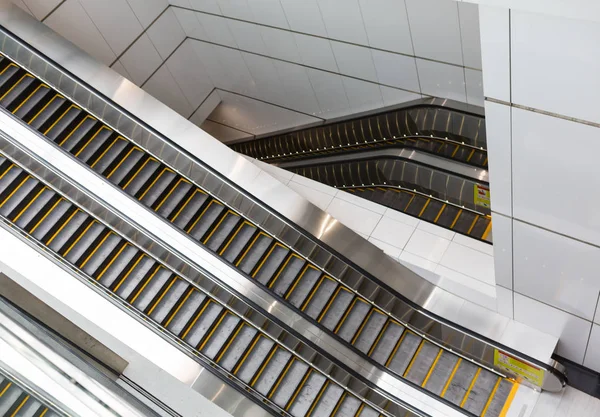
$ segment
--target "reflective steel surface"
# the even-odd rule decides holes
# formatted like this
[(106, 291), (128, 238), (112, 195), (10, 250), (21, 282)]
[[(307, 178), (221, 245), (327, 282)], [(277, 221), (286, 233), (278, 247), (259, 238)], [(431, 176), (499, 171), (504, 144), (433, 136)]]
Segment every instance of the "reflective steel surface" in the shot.
[[(322, 254), (333, 251), (334, 256), (326, 256), (327, 268), (345, 268), (350, 258), (358, 274), (367, 273), (366, 280), (373, 280), (374, 285), (381, 285), (380, 290), (403, 295), (418, 307), (418, 313), (438, 322), (427, 310), (443, 317), (446, 313), (460, 325), (481, 332), (487, 339), (500, 340), (505, 328), (493, 325), (501, 318), (495, 314), (490, 317), (475, 317), (468, 315), (451, 315), (450, 311), (460, 311), (463, 301), (441, 290), (387, 257), (382, 252), (250, 163), (210, 137), (120, 76), (99, 64), (51, 31), (15, 8), (4, 6), (0, 11), (0, 23), (33, 46), (45, 52), (49, 57), (141, 121), (147, 121), (147, 125), (139, 124), (108, 103), (98, 95), (83, 87), (7, 36), (3, 37), (3, 52), (25, 65), (45, 80), (86, 107), (91, 112), (128, 136), (157, 157), (202, 186), (285, 242), (307, 256), (318, 260)], [(444, 328), (453, 329), (478, 344), (489, 345), (489, 341), (465, 333), (442, 320), (439, 324)], [(542, 361), (553, 363), (532, 346), (527, 351), (528, 355)], [(548, 373), (544, 388), (556, 389), (561, 382)], [(201, 164), (193, 155), (210, 155), (210, 159)], [(97, 184), (99, 190), (107, 185)], [(457, 347), (460, 352), (465, 347)]]

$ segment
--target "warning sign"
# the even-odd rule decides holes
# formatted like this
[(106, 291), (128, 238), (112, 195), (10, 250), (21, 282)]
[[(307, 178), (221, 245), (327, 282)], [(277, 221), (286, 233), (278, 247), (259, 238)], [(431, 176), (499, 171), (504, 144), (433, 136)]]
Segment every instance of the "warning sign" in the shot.
[(522, 361), (504, 352), (495, 349), (494, 354), (494, 365), (499, 368), (504, 369), (514, 375), (517, 375), (537, 386), (542, 387), (544, 376), (544, 370)]
[(490, 200), (490, 191), (489, 187), (478, 184), (474, 184), (474, 203), (478, 206), (489, 208), (491, 207)]

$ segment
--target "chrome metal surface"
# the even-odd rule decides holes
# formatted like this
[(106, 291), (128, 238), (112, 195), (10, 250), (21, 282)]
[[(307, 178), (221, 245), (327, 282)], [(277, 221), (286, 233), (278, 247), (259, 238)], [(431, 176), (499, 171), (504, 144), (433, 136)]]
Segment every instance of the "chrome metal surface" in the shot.
[[(212, 254), (190, 243), (187, 237), (176, 231), (115, 188), (107, 184), (79, 163), (45, 141), (41, 141), (26, 128), (18, 125), (5, 114), (0, 113), (0, 119), (5, 121), (0, 139), (0, 150), (67, 195), (81, 206), (115, 229), (117, 234), (124, 236), (205, 292), (274, 342), (327, 377), (370, 405), (384, 415), (390, 414), (379, 405), (389, 402), (402, 409), (403, 384), (401, 380), (369, 363), (359, 355), (311, 324), (229, 267), (225, 266)], [(246, 300), (275, 317), (313, 345), (326, 347), (332, 358), (342, 358), (343, 368), (329, 358), (323, 356), (248, 304)], [(137, 228), (130, 218), (122, 217), (121, 212), (128, 213), (147, 226), (155, 224), (153, 228), (147, 227), (151, 234)], [(81, 182), (98, 191), (93, 195), (79, 185)], [(222, 368), (204, 358), (198, 358), (214, 369)], [(173, 338), (154, 324), (153, 328), (165, 337)], [(424, 415), (407, 405), (403, 412), (409, 411), (417, 415)], [(210, 389), (208, 385), (198, 382), (198, 388)], [(127, 305), (111, 299), (126, 309)], [(262, 398), (265, 403), (272, 404), (267, 398)], [(250, 392), (255, 392), (251, 387), (245, 387)], [(120, 207), (120, 212), (115, 211), (114, 206)], [(230, 380), (236, 381), (235, 376), (229, 376)], [(221, 287), (218, 283), (224, 283), (228, 287)], [(55, 166), (60, 166), (62, 171), (57, 171)], [(82, 273), (78, 271), (77, 276), (83, 278)], [(11, 137), (19, 137), (18, 143)], [(131, 315), (140, 316), (134, 310)], [(71, 178), (79, 179), (76, 184)], [(188, 352), (198, 356), (188, 348)], [(10, 138), (6, 133), (10, 129)], [(173, 340), (180, 348), (181, 344)]]
[[(81, 103), (92, 113), (127, 135), (142, 147), (242, 213), (273, 234), (308, 256), (319, 259), (318, 254), (333, 251), (320, 266), (338, 271), (350, 268), (369, 281), (375, 279), (380, 291), (388, 292), (397, 303), (404, 303), (393, 294), (401, 294), (414, 304), (408, 307), (420, 315), (428, 317), (445, 329), (451, 329), (474, 343), (466, 346), (494, 346), (493, 340), (500, 340), (504, 331), (504, 327), (495, 325), (501, 318), (496, 315), (477, 317), (466, 314), (454, 316), (458, 325), (482, 332), (488, 341), (431, 315), (427, 310), (439, 315), (452, 311), (460, 311), (463, 300), (452, 296), (387, 257), (378, 249), (245, 160), (214, 140), (129, 82), (92, 59), (45, 27), (13, 7), (5, 6), (0, 10), (0, 24), (45, 54), (139, 120), (145, 121), (146, 125), (138, 124), (95, 93), (81, 86), (23, 45), (7, 36), (3, 38), (3, 51), (44, 79)], [(527, 347), (526, 354), (539, 361), (553, 363), (548, 356), (533, 345)], [(202, 163), (194, 156), (210, 155), (210, 161)], [(457, 350), (468, 354), (463, 346), (456, 346)], [(147, 126), (152, 125), (154, 134)]]
[(435, 168), (483, 183), (489, 183), (489, 175), (488, 170), (467, 165), (463, 163), (423, 152), (418, 150), (403, 148), (370, 150), (354, 153), (320, 157), (290, 162), (275, 163), (274, 165), (284, 169), (289, 169), (309, 166), (330, 164), (342, 162), (390, 158), (412, 161)]
[[(92, 365), (82, 360), (67, 347), (58, 341), (44, 329), (23, 315), (13, 307), (0, 300), (0, 339), (8, 346), (20, 354), (26, 357), (29, 363), (51, 378), (52, 382), (45, 385), (47, 390), (55, 390), (54, 385), (61, 387), (71, 395), (62, 396), (62, 401), (51, 397), (52, 402), (64, 403), (60, 408), (64, 409), (66, 413), (83, 416), (94, 415), (102, 416), (159, 417), (156, 413), (140, 403)], [(0, 359), (0, 365), (10, 357), (15, 358), (14, 354), (3, 350), (3, 355)], [(18, 365), (7, 362), (15, 371), (19, 372)], [(43, 384), (44, 379), (40, 378), (36, 380)], [(21, 366), (25, 366), (26, 362), (20, 361)], [(21, 369), (26, 373), (30, 370)]]

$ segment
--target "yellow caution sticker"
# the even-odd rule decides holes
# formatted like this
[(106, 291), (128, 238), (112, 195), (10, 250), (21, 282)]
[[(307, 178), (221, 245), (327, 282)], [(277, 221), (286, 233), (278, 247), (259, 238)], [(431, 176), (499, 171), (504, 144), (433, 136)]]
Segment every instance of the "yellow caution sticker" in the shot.
[(474, 184), (474, 203), (478, 206), (489, 208), (491, 207), (490, 200), (490, 191), (489, 187), (482, 185), (478, 184)]
[(514, 357), (495, 348), (494, 355), (494, 366), (503, 369), (528, 381), (536, 386), (541, 387), (543, 383), (544, 375), (544, 370)]

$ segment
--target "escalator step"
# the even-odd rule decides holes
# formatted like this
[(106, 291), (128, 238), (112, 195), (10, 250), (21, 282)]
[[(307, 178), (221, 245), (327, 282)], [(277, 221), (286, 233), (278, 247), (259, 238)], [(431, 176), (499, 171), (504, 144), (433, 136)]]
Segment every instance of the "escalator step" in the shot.
[(135, 292), (138, 287), (150, 277), (150, 274), (156, 270), (156, 264), (155, 260), (145, 255), (138, 260), (136, 262), (130, 270), (126, 271), (124, 276), (114, 284), (113, 290), (117, 295), (126, 300), (129, 300), (131, 295)]
[(358, 410), (361, 405), (361, 401), (357, 398), (351, 395), (345, 395), (339, 406), (335, 417), (353, 417), (357, 414)]
[(60, 199), (44, 213), (40, 213), (41, 216), (37, 216), (32, 223), (35, 223), (31, 227), (30, 232), (38, 241), (47, 242), (47, 241), (58, 227), (58, 226), (63, 224), (67, 219), (75, 210), (72, 204), (63, 199)]
[(29, 400), (31, 398), (30, 395), (22, 391), (21, 391), (15, 400), (10, 404), (8, 408), (2, 416), (16, 416), (20, 413), (22, 409)]
[(288, 351), (284, 350), (278, 346), (272, 354), (268, 356), (266, 362), (253, 383), (253, 387), (261, 394), (266, 395), (271, 389), (280, 376), (291, 357), (291, 355)]
[(90, 158), (87, 162), (94, 171), (104, 176), (108, 176), (118, 163), (120, 156), (125, 157), (126, 153), (132, 150), (132, 146), (126, 140), (119, 136), (118, 136), (113, 139), (115, 140), (108, 139), (106, 143), (110, 143), (106, 148), (103, 146), (98, 149), (94, 154), (90, 155)]
[(14, 84), (11, 89), (3, 94), (0, 99), (0, 106), (1, 106), (12, 112), (13, 109), (20, 104), (20, 102), (26, 98), (39, 86), (40, 82), (32, 76), (28, 74), (25, 74)]
[(303, 268), (306, 263), (304, 259), (295, 254), (291, 254), (285, 262), (277, 274), (270, 283), (269, 285), (277, 295), (284, 296), (292, 284), (298, 277)]
[(300, 308), (318, 281), (322, 274), (320, 270), (309, 264), (307, 264), (302, 272), (291, 288), (288, 291), (286, 297), (291, 304), (298, 308)]
[(96, 279), (103, 285), (108, 288), (112, 288), (113, 284), (121, 280), (127, 272), (131, 270), (134, 266), (135, 262), (142, 259), (139, 250), (135, 247), (128, 243), (123, 245), (118, 254), (97, 274)]
[(210, 300), (204, 305), (204, 306), (200, 313), (196, 315), (182, 336), (185, 341), (192, 346), (196, 347), (214, 324), (223, 310), (222, 306)]
[(146, 188), (145, 190), (141, 190), (136, 196), (142, 203), (148, 207), (152, 208), (157, 200), (162, 196), (166, 189), (171, 189), (176, 184), (173, 182), (179, 179), (177, 174), (170, 169), (163, 166), (160, 172)]
[(502, 379), (499, 385), (494, 394), (494, 396), (489, 404), (487, 409), (484, 415), (486, 417), (499, 417), (506, 402), (514, 385), (513, 382), (506, 379)]
[(271, 400), (276, 404), (285, 409), (295, 392), (301, 388), (301, 384), (306, 375), (309, 368), (307, 364), (296, 359), (292, 359), (291, 364), (289, 364), (284, 376), (279, 379), (277, 386), (271, 394)]
[(289, 249), (277, 242), (267, 253), (266, 255), (258, 266), (256, 271), (252, 275), (257, 281), (264, 285), (267, 285), (289, 253)]
[(222, 367), (228, 371), (231, 371), (239, 361), (257, 333), (256, 329), (253, 328), (246, 324), (243, 324), (236, 335), (234, 339), (230, 342), (229, 346), (226, 346), (220, 358), (218, 358), (218, 362)]
[(79, 237), (78, 232), (81, 234), (90, 222), (89, 217), (87, 214), (77, 209), (76, 211), (72, 211), (72, 214), (63, 222), (59, 222), (62, 224), (57, 224), (58, 228), (50, 237), (46, 243), (50, 249), (56, 252), (60, 252), (62, 248), (66, 249)]
[(32, 115), (30, 120), (28, 123), (31, 127), (42, 132), (46, 131), (48, 127), (50, 127), (54, 120), (67, 110), (68, 107), (67, 100), (63, 97), (55, 93), (36, 113)]
[(318, 321), (329, 330), (334, 330), (344, 315), (344, 314), (354, 299), (354, 294), (341, 285), (333, 296), (325, 309), (321, 314)]
[(290, 414), (304, 417), (316, 399), (326, 380), (325, 376), (316, 372), (311, 372), (298, 393), (292, 403), (288, 405)]
[(164, 190), (162, 195), (158, 197), (151, 206), (158, 214), (160, 216), (164, 218), (169, 218), (171, 214), (175, 211), (176, 207), (181, 204), (188, 194), (194, 188), (192, 184), (183, 178), (179, 178), (177, 182), (173, 185), (170, 185)]
[[(83, 263), (83, 256), (89, 256), (90, 251), (94, 249), (89, 247), (94, 244), (102, 233), (106, 234), (107, 232), (105, 227), (101, 224), (93, 220), (88, 215), (77, 229), (61, 247), (59, 251), (67, 260), (73, 264), (77, 264), (81, 260)], [(81, 214), (85, 216), (82, 212)]]
[(360, 332), (355, 338), (353, 344), (358, 350), (364, 353), (368, 353), (375, 342), (377, 337), (380, 333), (387, 320), (387, 316), (383, 314), (376, 309), (372, 309), (370, 312), (366, 322)]
[(188, 289), (190, 285), (185, 281), (176, 277), (168, 286), (165, 292), (162, 293), (159, 299), (155, 300), (153, 304), (148, 311), (148, 315), (158, 323), (162, 323)]
[(410, 369), (406, 374), (406, 378), (418, 385), (422, 385), (434, 362), (440, 352), (440, 348), (433, 344), (425, 341), (422, 345), (417, 356), (412, 363)]
[(421, 212), (425, 206), (425, 205), (429, 199), (423, 196), (419, 195), (415, 195), (413, 199), (409, 204), (407, 208), (404, 210), (407, 214), (418, 217)]
[(463, 406), (466, 410), (476, 415), (481, 415), (494, 387), (499, 380), (498, 376), (486, 370), (481, 369), (477, 378)]
[(442, 227), (450, 228), (457, 216), (461, 210), (457, 207), (449, 205), (446, 205), (442, 212), (439, 216), (436, 224)]
[(128, 170), (125, 176), (120, 179), (117, 183), (120, 187), (130, 195), (139, 198), (144, 191), (146, 184), (150, 184), (160, 173), (161, 165), (159, 161), (140, 152), (140, 158), (136, 157), (138, 153), (136, 149), (114, 174), (115, 182), (119, 176), (119, 169)]
[(84, 113), (80, 112), (78, 116), (74, 118), (70, 125), (63, 130), (56, 138), (55, 141), (60, 147), (69, 152), (71, 152), (75, 148), (83, 141), (94, 135), (95, 132), (99, 130), (100, 125), (96, 119)]
[(39, 129), (46, 136), (57, 143), (61, 143), (77, 126), (80, 120), (86, 117), (80, 108), (72, 104), (70, 104), (63, 113), (62, 108), (61, 108), (43, 125)]
[(419, 336), (409, 331), (405, 331), (403, 338), (397, 350), (389, 363), (388, 367), (399, 375), (404, 375), (404, 374), (412, 359), (421, 344), (422, 340)]
[(91, 276), (95, 276), (96, 271), (100, 271), (102, 266), (107, 262), (117, 249), (118, 245), (122, 244), (122, 238), (111, 231), (107, 234), (101, 234), (97, 237), (95, 242), (91, 245), (78, 262), (81, 266), (82, 270)]
[(242, 218), (236, 213), (230, 210), (228, 210), (223, 217), (219, 220), (215, 226), (213, 226), (211, 231), (205, 239), (203, 243), (211, 250), (217, 252), (223, 245), (227, 239), (233, 232), (239, 224)]
[(73, 154), (86, 164), (91, 165), (105, 150), (109, 149), (111, 144), (116, 140), (116, 134), (111, 130), (105, 126), (101, 126), (100, 129), (94, 129), (90, 131), (91, 135), (87, 135), (75, 146), (70, 150)]
[(251, 242), (239, 261), (238, 259), (236, 266), (242, 271), (247, 274), (251, 274), (251, 273), (263, 257), (270, 247), (273, 239), (269, 236), (261, 231)]
[(236, 366), (234, 372), (244, 383), (249, 383), (257, 372), (265, 359), (269, 354), (274, 344), (274, 342), (262, 335), (259, 335), (250, 346), (248, 350)]
[(452, 230), (463, 234), (467, 234), (474, 222), (478, 216), (474, 213), (463, 210), (461, 213)]
[[(134, 146), (129, 145), (127, 149), (122, 152), (122, 154), (115, 158), (115, 159), (104, 174), (114, 184), (119, 185), (123, 184), (123, 188), (125, 188), (125, 184), (127, 184), (129, 177), (135, 175), (138, 164), (142, 164), (150, 159), (142, 150)], [(155, 168), (158, 165), (154, 165)]]
[(0, 209), (0, 213), (9, 219), (14, 222), (15, 218), (18, 216), (44, 191), (45, 187), (38, 181), (30, 177), (17, 191), (16, 190), (10, 199), (2, 204)]
[(338, 324), (338, 328), (336, 332), (341, 338), (347, 342), (350, 342), (354, 337), (356, 333), (371, 309), (371, 305), (362, 300), (357, 297), (354, 300), (351, 306), (348, 310), (341, 324)]
[(170, 317), (165, 324), (165, 327), (175, 335), (179, 335), (196, 314), (200, 314), (200, 311), (207, 299), (205, 294), (193, 288), (189, 288), (187, 294), (180, 299), (177, 307), (170, 313)]
[(446, 391), (443, 395), (443, 397), (456, 405), (460, 405), (464, 398), (471, 383), (477, 372), (478, 367), (469, 361), (462, 360), (458, 366), (458, 368), (448, 386)]
[(343, 394), (343, 389), (337, 385), (329, 383), (324, 390), (319, 400), (315, 406), (313, 412), (309, 415), (312, 417), (329, 417), (334, 410)]
[(216, 200), (211, 200), (205, 208), (199, 215), (188, 230), (190, 235), (200, 242), (211, 228), (226, 208), (221, 203)]
[(161, 266), (157, 269), (145, 280), (140, 288), (135, 293), (130, 303), (140, 311), (146, 311), (148, 307), (165, 286), (172, 278), (172, 272)]
[(0, 213), (6, 215), (16, 207), (39, 183), (38, 181), (27, 174), (23, 172), (19, 175), (18, 175), (12, 183), (8, 184), (0, 194)]
[[(40, 84), (29, 96), (24, 98), (17, 106), (16, 102), (8, 108), (15, 116), (21, 119), (26, 123), (48, 103), (55, 94), (46, 84)], [(17, 107), (12, 108), (15, 104)]]
[(174, 214), (171, 214), (170, 220), (179, 228), (188, 231), (187, 226), (191, 225), (193, 217), (198, 213), (199, 213), (202, 207), (208, 199), (208, 195), (196, 189), (193, 193), (182, 201), (174, 210)]
[(241, 254), (255, 234), (257, 229), (254, 225), (246, 221), (244, 221), (229, 239), (227, 243), (219, 253), (226, 261), (233, 263)]
[(237, 327), (240, 322), (240, 318), (227, 311), (224, 316), (214, 331), (204, 343), (204, 345), (201, 350), (206, 356), (212, 359), (215, 358)]
[(424, 387), (429, 391), (436, 395), (440, 395), (442, 392), (458, 360), (459, 357), (447, 351), (444, 351), (435, 364), (432, 372)]
[(42, 213), (47, 212), (52, 206), (58, 202), (59, 198), (55, 192), (45, 187), (40, 194), (32, 201), (29, 204), (16, 219), (16, 225), (28, 231), (36, 222), (36, 218), (39, 222), (38, 216)]
[(473, 237), (480, 239), (482, 238), (490, 222), (491, 221), (489, 217), (483, 216), (479, 216), (470, 234)]
[(444, 205), (444, 203), (438, 200), (434, 200), (432, 199), (427, 206), (425, 210), (421, 216), (421, 219), (431, 222), (433, 222), (437, 217), (440, 212), (440, 211)]
[(306, 304), (302, 308), (308, 316), (314, 319), (317, 319), (327, 304), (332, 295), (338, 286), (337, 282), (329, 277), (324, 276), (317, 285), (311, 294), (304, 303)]

